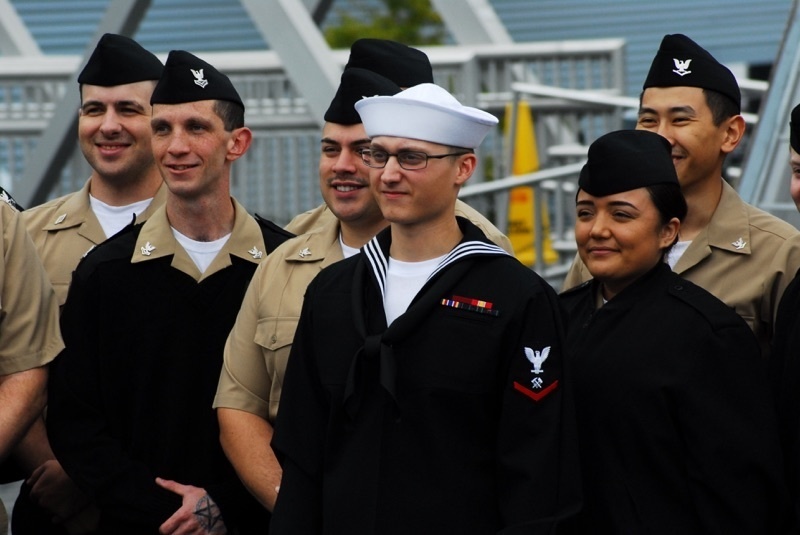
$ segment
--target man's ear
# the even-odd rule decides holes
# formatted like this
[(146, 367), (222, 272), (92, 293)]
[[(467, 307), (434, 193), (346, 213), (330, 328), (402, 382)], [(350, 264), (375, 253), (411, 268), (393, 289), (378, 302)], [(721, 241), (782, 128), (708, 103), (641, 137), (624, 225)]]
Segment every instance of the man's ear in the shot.
[(252, 142), (252, 131), (246, 127), (241, 127), (233, 131), (230, 140), (226, 160), (233, 161), (244, 155), (249, 148)]
[(735, 115), (726, 120), (723, 125), (725, 129), (724, 134), (723, 142), (721, 147), (721, 151), (726, 154), (731, 153), (738, 145), (742, 140), (746, 127), (744, 118), (740, 115)]
[(458, 158), (458, 172), (456, 178), (456, 185), (460, 187), (471, 177), (475, 170), (477, 165), (477, 157), (473, 152), (456, 157)]

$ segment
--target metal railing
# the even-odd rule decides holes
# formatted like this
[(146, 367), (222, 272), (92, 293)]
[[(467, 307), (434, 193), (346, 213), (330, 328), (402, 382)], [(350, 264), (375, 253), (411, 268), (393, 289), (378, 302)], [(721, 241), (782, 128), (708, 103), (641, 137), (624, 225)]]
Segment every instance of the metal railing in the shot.
[[(254, 130), (254, 142), (245, 157), (236, 163), (232, 180), (233, 193), (249, 209), (281, 223), (287, 222), (292, 216), (321, 202), (316, 179), (320, 125), (311, 117), (301, 92), (286, 75), (279, 57), (272, 51), (241, 51), (237, 52), (198, 54), (231, 77), (247, 107), (246, 123)], [(623, 88), (623, 41), (618, 39), (499, 45), (449, 46), (423, 48), (433, 62), (435, 81), (454, 92), (462, 102), (502, 115), (506, 105), (513, 98), (512, 83), (520, 81), (553, 84), (576, 90), (594, 89), (618, 94)], [(25, 179), (26, 162), (36, 157), (36, 141), (63, 96), (74, 92), (76, 114), (78, 106), (78, 88), (65, 86), (69, 76), (80, 67), (78, 56), (45, 56), (36, 58), (0, 57), (0, 185), (14, 192), (14, 186)], [(480, 154), (487, 164), (473, 178), (474, 183), (507, 175), (507, 168), (500, 129), (489, 136)], [(89, 169), (76, 147), (68, 164), (64, 166), (50, 198), (78, 189), (89, 175)], [(475, 200), (478, 208), (493, 214), (499, 202)], [(342, 66), (347, 60), (348, 50), (333, 52)], [(553, 110), (554, 116), (558, 118), (566, 113)]]
[[(536, 206), (534, 216), (534, 236), (542, 237), (544, 228), (550, 227), (553, 246), (559, 254), (559, 260), (552, 265), (546, 264), (543, 240), (539, 239), (534, 240), (535, 256), (535, 263), (533, 267), (540, 275), (557, 288), (568, 270), (576, 251), (572, 229), (574, 198), (577, 178), (584, 163), (580, 162), (526, 174), (506, 177), (495, 181), (465, 186), (458, 196), (468, 202), (476, 198), (489, 195), (505, 195), (510, 189), (521, 186), (529, 186), (533, 188)], [(546, 223), (541, 215), (546, 212), (551, 219)]]
[[(559, 254), (559, 260), (551, 265), (546, 264), (543, 240), (536, 240), (534, 269), (553, 285), (559, 287), (574, 258), (576, 250), (573, 231), (574, 219), (574, 198), (577, 188), (577, 178), (585, 161), (588, 145), (600, 135), (623, 127), (627, 116), (633, 116), (639, 105), (638, 98), (622, 96), (612, 91), (576, 90), (536, 83), (511, 83), (512, 101), (509, 132), (516, 132), (518, 102), (524, 100), (528, 102), (538, 125), (554, 110), (559, 110), (558, 121), (552, 121), (563, 129), (555, 135), (549, 134), (546, 128), (537, 128), (540, 161), (546, 169), (525, 175), (509, 176), (487, 183), (465, 186), (460, 193), (461, 198), (470, 201), (488, 196), (506, 201), (504, 195), (511, 189), (518, 186), (532, 186), (536, 202), (534, 217), (534, 236), (542, 236), (542, 229), (549, 227), (552, 246)], [(738, 81), (745, 98), (763, 98), (769, 88), (766, 82), (743, 79)], [(505, 162), (513, 162), (516, 144), (515, 140), (506, 140)], [(758, 123), (758, 116), (751, 113), (742, 113), (752, 132)], [(725, 170), (732, 178), (739, 177), (739, 168)], [(544, 213), (550, 219), (545, 222)]]
[[(453, 92), (463, 103), (483, 108), (505, 119), (487, 138), (479, 154), (484, 164), (459, 195), (491, 218), (500, 229), (506, 229), (508, 190), (518, 185), (532, 185), (537, 202), (548, 207), (552, 243), (561, 256), (556, 264), (543, 264), (542, 243), (536, 243), (536, 269), (557, 286), (574, 256), (573, 205), (576, 180), (589, 144), (601, 134), (625, 126), (638, 106), (638, 98), (624, 96), (624, 42), (617, 39), (600, 40), (425, 48), (433, 64), (435, 81)], [(276, 53), (268, 51), (244, 51), (240, 52), (199, 54), (231, 77), (247, 107), (246, 122), (254, 130), (254, 142), (246, 155), (233, 167), (232, 192), (250, 210), (281, 223), (321, 202), (316, 174), (320, 127), (310, 114), (301, 92), (290, 82)], [(79, 66), (78, 56), (49, 56), (33, 58), (0, 57), (0, 185), (13, 193), (14, 185), (25, 179), (25, 163), (36, 156), (36, 141), (64, 95), (74, 92), (76, 114), (78, 106), (78, 87), (66, 87), (66, 81)], [(541, 172), (510, 177), (514, 143), (503, 136), (503, 127), (514, 133), (516, 101), (527, 100), (534, 116)], [(51, 198), (80, 188), (91, 171), (77, 148), (62, 172)], [(745, 95), (763, 95), (767, 88), (764, 82), (739, 80)], [(534, 227), (538, 237), (545, 225), (537, 209)], [(342, 66), (347, 60), (347, 50), (333, 53)], [(757, 116), (747, 115), (748, 125), (755, 125)]]

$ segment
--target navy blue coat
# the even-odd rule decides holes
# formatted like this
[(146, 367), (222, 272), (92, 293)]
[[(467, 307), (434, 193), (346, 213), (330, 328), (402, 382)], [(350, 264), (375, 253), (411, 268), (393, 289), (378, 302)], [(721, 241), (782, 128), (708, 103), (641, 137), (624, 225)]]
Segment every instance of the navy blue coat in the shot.
[[(218, 504), (228, 527), (238, 526), (241, 533), (265, 533), (270, 517), (243, 487), (221, 449), (216, 413), (212, 408), (225, 343), (257, 264), (231, 255), (231, 265), (198, 282), (193, 277), (171, 266), (172, 255), (133, 264), (131, 259), (142, 224), (128, 228), (96, 248), (77, 266), (61, 321), (66, 348), (51, 370), (47, 426), (53, 450), (69, 476), (101, 507), (100, 533), (129, 534), (158, 533), (158, 527), (181, 507), (181, 497), (156, 485), (156, 476), (205, 489)], [(291, 235), (269, 223), (259, 220), (268, 253)]]
[[(574, 427), (564, 373), (562, 319), (555, 293), (541, 278), (489, 242), (473, 224), (459, 218), (464, 238), (416, 295), (408, 310), (386, 328), (382, 290), (391, 237), (389, 228), (364, 247), (361, 254), (324, 269), (308, 288), (285, 378), (273, 445), (285, 469), (271, 527), (273, 534), (423, 534), (552, 533), (557, 520), (575, 511), (579, 499)], [(527, 356), (546, 359), (537, 366)]]
[(758, 343), (745, 321), (708, 292), (673, 273), (666, 264), (660, 264), (599, 308), (595, 308), (596, 284), (590, 281), (560, 296), (569, 317), (569, 370), (573, 378), (584, 489), (584, 509), (571, 532), (593, 534), (777, 534), (785, 517), (785, 493), (775, 414)]
[(786, 479), (789, 490), (794, 530), (800, 533), (800, 271), (787, 288), (780, 302), (776, 318), (772, 352), (769, 362), (772, 374), (772, 381), (775, 386), (782, 446), (784, 454)]

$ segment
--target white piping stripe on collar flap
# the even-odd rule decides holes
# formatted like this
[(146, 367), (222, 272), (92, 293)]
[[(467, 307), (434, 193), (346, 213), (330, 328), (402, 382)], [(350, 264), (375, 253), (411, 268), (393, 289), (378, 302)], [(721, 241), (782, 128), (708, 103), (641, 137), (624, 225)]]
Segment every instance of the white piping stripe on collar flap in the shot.
[[(505, 250), (496, 245), (480, 241), (466, 241), (458, 244), (439, 264), (430, 275), (426, 281), (426, 283), (438, 273), (451, 264), (456, 262), (465, 257), (476, 255), (510, 255)], [(386, 280), (388, 268), (388, 257), (384, 256), (376, 238), (374, 238), (364, 246), (364, 253), (369, 262), (379, 286), (383, 298), (385, 299), (385, 294)]]

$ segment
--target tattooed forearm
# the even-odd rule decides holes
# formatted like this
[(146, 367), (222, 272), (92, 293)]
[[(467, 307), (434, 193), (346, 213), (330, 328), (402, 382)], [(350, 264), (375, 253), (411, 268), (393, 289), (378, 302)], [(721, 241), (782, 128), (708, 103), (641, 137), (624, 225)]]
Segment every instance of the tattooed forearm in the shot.
[(200, 527), (210, 534), (225, 534), (227, 531), (219, 508), (215, 502), (206, 494), (197, 503), (194, 512), (194, 516)]

